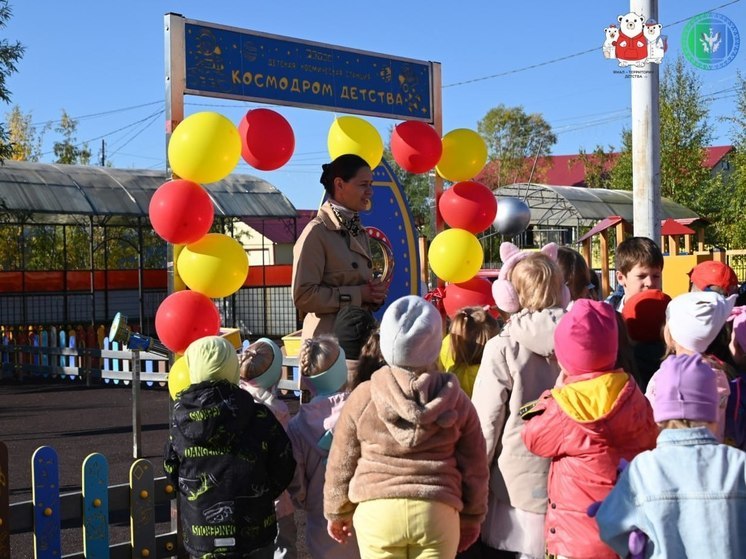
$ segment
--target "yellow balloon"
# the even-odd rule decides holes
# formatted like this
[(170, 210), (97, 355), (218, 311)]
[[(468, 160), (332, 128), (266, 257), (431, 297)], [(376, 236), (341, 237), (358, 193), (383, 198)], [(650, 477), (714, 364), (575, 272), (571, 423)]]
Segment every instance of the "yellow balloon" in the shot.
[(240, 243), (229, 236), (217, 233), (209, 233), (196, 242), (186, 245), (180, 253), (177, 262), (177, 270), (180, 277), (191, 290), (201, 293), (210, 298), (219, 298), (228, 296), (239, 290), (245, 281), (249, 270), (248, 256)]
[(355, 154), (365, 159), (372, 169), (378, 166), (383, 156), (383, 142), (379, 133), (374, 126), (361, 118), (350, 116), (344, 116), (335, 119), (329, 130), (328, 137), (328, 150), (332, 160), (344, 154)]
[(447, 282), (456, 283), (466, 282), (474, 277), (481, 268), (483, 261), (483, 250), (479, 241), (471, 232), (461, 229), (449, 229), (440, 233), (432, 240), (428, 253), (429, 262), (434, 273), (441, 279)]
[(191, 385), (189, 371), (185, 357), (180, 357), (175, 360), (168, 374), (168, 388), (172, 399), (177, 399), (179, 393), (186, 389)]
[(241, 140), (238, 130), (229, 119), (215, 112), (199, 112), (189, 116), (176, 127), (168, 143), (168, 159), (173, 172), (181, 178), (198, 183), (210, 183), (218, 181), (229, 175), (237, 165), (241, 155)]
[(472, 130), (463, 128), (450, 131), (442, 139), (443, 150), (441, 158), (436, 166), (436, 171), (442, 178), (454, 182), (466, 181), (473, 178), (482, 170), (486, 163), (488, 154), (486, 143), (478, 133)]

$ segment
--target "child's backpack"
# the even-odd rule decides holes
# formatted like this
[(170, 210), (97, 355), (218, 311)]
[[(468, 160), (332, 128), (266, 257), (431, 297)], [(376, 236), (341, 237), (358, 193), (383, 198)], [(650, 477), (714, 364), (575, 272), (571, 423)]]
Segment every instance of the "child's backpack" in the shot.
[(742, 374), (730, 382), (731, 392), (728, 399), (726, 413), (725, 442), (742, 450), (746, 450), (746, 374)]

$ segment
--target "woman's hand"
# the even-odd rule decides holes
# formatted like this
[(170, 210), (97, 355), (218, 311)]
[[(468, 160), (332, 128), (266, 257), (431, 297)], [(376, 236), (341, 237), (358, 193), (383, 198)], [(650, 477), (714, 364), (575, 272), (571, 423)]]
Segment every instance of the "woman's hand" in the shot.
[(343, 544), (347, 542), (348, 538), (351, 537), (353, 532), (351, 519), (346, 519), (344, 520), (328, 520), (327, 530), (330, 537), (339, 543)]
[(373, 306), (380, 306), (385, 301), (388, 291), (389, 283), (383, 283), (378, 280), (373, 280), (362, 286), (361, 293), (361, 298), (363, 303)]

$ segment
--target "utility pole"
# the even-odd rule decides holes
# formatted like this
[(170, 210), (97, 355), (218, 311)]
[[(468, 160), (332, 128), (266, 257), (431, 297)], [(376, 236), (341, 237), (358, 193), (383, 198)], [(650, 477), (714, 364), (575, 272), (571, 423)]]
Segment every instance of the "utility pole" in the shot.
[[(634, 235), (648, 238), (660, 244), (661, 216), (660, 171), (660, 127), (659, 104), (659, 64), (648, 63), (641, 69), (631, 65), (631, 92), (633, 188), (633, 215)], [(658, 20), (658, 0), (630, 0), (630, 11), (643, 16), (645, 20), (652, 19)]]
[(100, 166), (105, 166), (106, 159), (105, 152), (105, 141), (103, 138), (101, 141), (101, 149)]

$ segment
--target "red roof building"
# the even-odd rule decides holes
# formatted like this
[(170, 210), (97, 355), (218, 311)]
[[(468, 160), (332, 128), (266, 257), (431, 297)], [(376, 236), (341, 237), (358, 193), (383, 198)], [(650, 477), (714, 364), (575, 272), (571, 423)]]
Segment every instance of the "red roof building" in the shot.
[[(588, 186), (585, 182), (585, 166), (577, 154), (570, 155), (555, 155), (539, 158), (536, 163), (536, 169), (532, 178), (529, 171), (533, 166), (533, 160), (527, 165), (528, 171), (515, 178), (514, 183), (526, 183), (530, 182), (542, 184), (564, 186)], [(714, 171), (719, 171), (718, 166), (725, 163), (726, 156), (734, 150), (733, 146), (714, 146), (706, 148), (705, 161), (705, 166)], [(619, 151), (609, 154), (609, 158), (605, 165), (605, 169), (608, 173), (616, 163), (620, 155)], [(499, 164), (496, 162), (490, 162), (487, 166)], [(594, 158), (594, 154), (587, 154), (590, 159)], [(486, 169), (482, 173), (488, 174), (490, 170)], [(725, 171), (729, 168), (725, 166)]]

